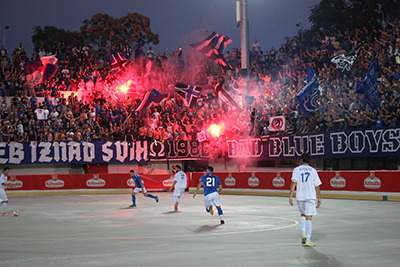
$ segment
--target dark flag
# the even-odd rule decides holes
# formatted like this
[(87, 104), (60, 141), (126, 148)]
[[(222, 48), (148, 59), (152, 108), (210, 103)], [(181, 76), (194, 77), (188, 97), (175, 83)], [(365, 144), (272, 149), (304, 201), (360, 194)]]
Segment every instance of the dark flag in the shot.
[(350, 74), (352, 71), (353, 66), (355, 61), (356, 61), (357, 56), (357, 52), (353, 50), (349, 52), (348, 53), (332, 57), (331, 60), (332, 63), (335, 64), (337, 70), (341, 71), (341, 72)]
[(229, 37), (213, 32), (210, 36), (205, 39), (204, 40), (194, 44), (190, 44), (192, 47), (208, 57), (216, 63), (225, 68), (232, 68), (226, 61), (223, 55), (223, 51), (226, 47), (228, 44), (232, 43), (232, 41)]
[(122, 70), (132, 62), (126, 58), (123, 54), (118, 52), (115, 56), (113, 55), (112, 54), (111, 63), (111, 74), (115, 75), (116, 74)]
[(32, 87), (42, 82), (50, 80), (55, 74), (58, 68), (58, 62), (57, 64), (58, 59), (54, 56), (45, 56), (39, 59), (27, 62), (24, 65), (25, 74), (28, 87)]
[(193, 107), (200, 96), (200, 95), (202, 88), (196, 86), (180, 84), (176, 84), (175, 88), (175, 92), (182, 96), (184, 100), (184, 104), (189, 107)]
[(379, 107), (379, 95), (377, 81), (377, 67), (376, 62), (374, 57), (371, 62), (366, 76), (362, 85), (360, 84), (358, 80), (357, 81), (356, 89), (355, 93), (357, 93), (364, 94), (366, 102), (372, 108), (370, 109), (377, 110)]
[(242, 108), (240, 106), (230, 95), (219, 83), (217, 83), (214, 88), (214, 89), (218, 96), (220, 100), (226, 104), (231, 107), (232, 110), (241, 112), (242, 110)]
[(135, 109), (135, 111), (142, 111), (141, 114), (142, 114), (144, 109), (148, 107), (152, 104), (156, 104), (161, 102), (162, 100), (168, 96), (168, 92), (167, 94), (162, 94), (157, 91), (158, 90), (153, 89), (150, 91), (146, 92), (143, 98), (143, 99)]
[(318, 90), (319, 84), (316, 74), (315, 73), (309, 65), (308, 67), (307, 74), (307, 80), (308, 82), (306, 86), (297, 94), (296, 98), (298, 99), (299, 103), (299, 107), (298, 111), (303, 114), (308, 114), (312, 113), (315, 107), (317, 98), (319, 95), (319, 88)]

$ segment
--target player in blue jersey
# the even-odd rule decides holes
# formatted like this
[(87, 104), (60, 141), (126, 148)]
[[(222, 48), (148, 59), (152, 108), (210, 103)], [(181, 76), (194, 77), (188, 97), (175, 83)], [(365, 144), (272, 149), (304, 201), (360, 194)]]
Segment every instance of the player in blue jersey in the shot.
[(292, 197), (296, 186), (296, 197), (298, 208), (300, 212), (301, 216), (300, 222), (302, 234), (302, 241), (301, 243), (308, 247), (312, 247), (316, 245), (310, 240), (312, 229), (312, 217), (317, 214), (316, 210), (316, 206), (315, 202), (317, 201), (317, 206), (321, 206), (321, 197), (320, 188), (321, 182), (317, 172), (313, 167), (309, 166), (310, 161), (310, 157), (308, 153), (303, 153), (301, 156), (301, 165), (295, 168), (293, 171), (291, 181), (292, 179), (291, 188), (290, 186), (289, 204), (293, 206), (293, 202)]
[(149, 197), (155, 199), (155, 200), (158, 204), (159, 200), (158, 197), (151, 194), (148, 194), (145, 187), (143, 182), (140, 176), (136, 174), (135, 174), (134, 170), (130, 170), (130, 174), (132, 178), (135, 183), (136, 186), (133, 190), (132, 188), (132, 202), (133, 204), (128, 207), (136, 207), (136, 194), (141, 192), (145, 197)]
[(213, 205), (215, 205), (218, 211), (220, 218), (220, 223), (223, 224), (225, 223), (223, 219), (223, 212), (221, 207), (221, 203), (219, 195), (222, 189), (222, 184), (219, 178), (212, 173), (214, 170), (212, 166), (208, 166), (206, 170), (206, 174), (202, 176), (195, 192), (194, 193), (193, 198), (195, 198), (197, 191), (201, 188), (202, 184), (204, 188), (204, 202), (206, 211), (212, 215), (214, 214), (213, 209)]

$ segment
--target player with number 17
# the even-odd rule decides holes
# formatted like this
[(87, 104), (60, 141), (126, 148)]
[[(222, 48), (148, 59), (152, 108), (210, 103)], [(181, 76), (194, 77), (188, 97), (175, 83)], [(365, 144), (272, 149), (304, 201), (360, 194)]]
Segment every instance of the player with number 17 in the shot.
[(214, 169), (212, 166), (208, 166), (206, 170), (206, 174), (202, 176), (194, 194), (193, 199), (203, 184), (204, 190), (204, 202), (206, 211), (212, 215), (214, 214), (213, 209), (213, 205), (215, 205), (217, 209), (220, 219), (220, 224), (224, 224), (223, 216), (223, 212), (221, 207), (221, 203), (219, 195), (222, 189), (222, 184), (219, 178), (212, 173)]
[(301, 165), (297, 167), (293, 170), (291, 187), (290, 188), (289, 200), (289, 204), (293, 206), (293, 202), (292, 197), (296, 187), (296, 197), (298, 208), (300, 212), (301, 216), (300, 222), (302, 234), (302, 239), (301, 243), (308, 247), (312, 247), (316, 245), (310, 240), (312, 229), (312, 217), (317, 214), (316, 209), (315, 201), (317, 200), (317, 206), (321, 206), (321, 197), (320, 188), (321, 182), (317, 172), (314, 168), (310, 166), (310, 157), (308, 153), (303, 153), (301, 156)]

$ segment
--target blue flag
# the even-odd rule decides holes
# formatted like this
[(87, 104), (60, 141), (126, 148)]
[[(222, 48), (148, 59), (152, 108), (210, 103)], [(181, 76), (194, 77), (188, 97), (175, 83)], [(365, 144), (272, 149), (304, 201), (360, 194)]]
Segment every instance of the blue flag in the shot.
[(303, 114), (308, 114), (312, 113), (315, 107), (317, 98), (319, 95), (319, 88), (318, 90), (319, 84), (316, 74), (315, 73), (310, 66), (308, 66), (307, 75), (307, 80), (308, 82), (306, 86), (297, 94), (296, 98), (298, 99), (299, 103), (299, 107), (298, 111)]
[(362, 85), (360, 84), (358, 80), (357, 81), (356, 89), (355, 93), (357, 93), (364, 94), (366, 102), (370, 107), (371, 109), (376, 110), (379, 108), (379, 95), (377, 81), (377, 67), (376, 62), (374, 57), (371, 62), (366, 76)]
[(135, 109), (135, 111), (141, 111), (141, 116), (143, 115), (143, 111), (147, 108), (152, 104), (157, 104), (161, 102), (162, 100), (168, 96), (168, 92), (167, 94), (162, 94), (157, 91), (158, 90), (153, 89), (149, 92), (146, 92), (143, 98), (143, 99)]
[(55, 74), (58, 68), (58, 62), (57, 64), (58, 59), (54, 56), (45, 56), (36, 60), (30, 61), (24, 64), (24, 68), (26, 77), (27, 84), (30, 88), (42, 82), (50, 80)]
[(326, 48), (330, 51), (328, 52), (332, 53), (334, 52), (334, 48), (331, 38), (329, 37), (325, 34), (325, 42)]
[(176, 84), (175, 88), (175, 92), (182, 96), (184, 100), (184, 104), (189, 107), (193, 107), (200, 96), (200, 95), (202, 88), (195, 86), (180, 84)]

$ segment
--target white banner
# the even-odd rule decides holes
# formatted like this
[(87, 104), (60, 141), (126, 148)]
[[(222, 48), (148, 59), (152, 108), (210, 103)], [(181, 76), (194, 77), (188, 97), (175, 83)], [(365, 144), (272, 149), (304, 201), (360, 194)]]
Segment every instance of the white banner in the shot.
[(278, 116), (274, 117), (270, 117), (269, 122), (270, 126), (269, 127), (269, 131), (280, 131), (285, 130), (285, 117), (283, 116)]

